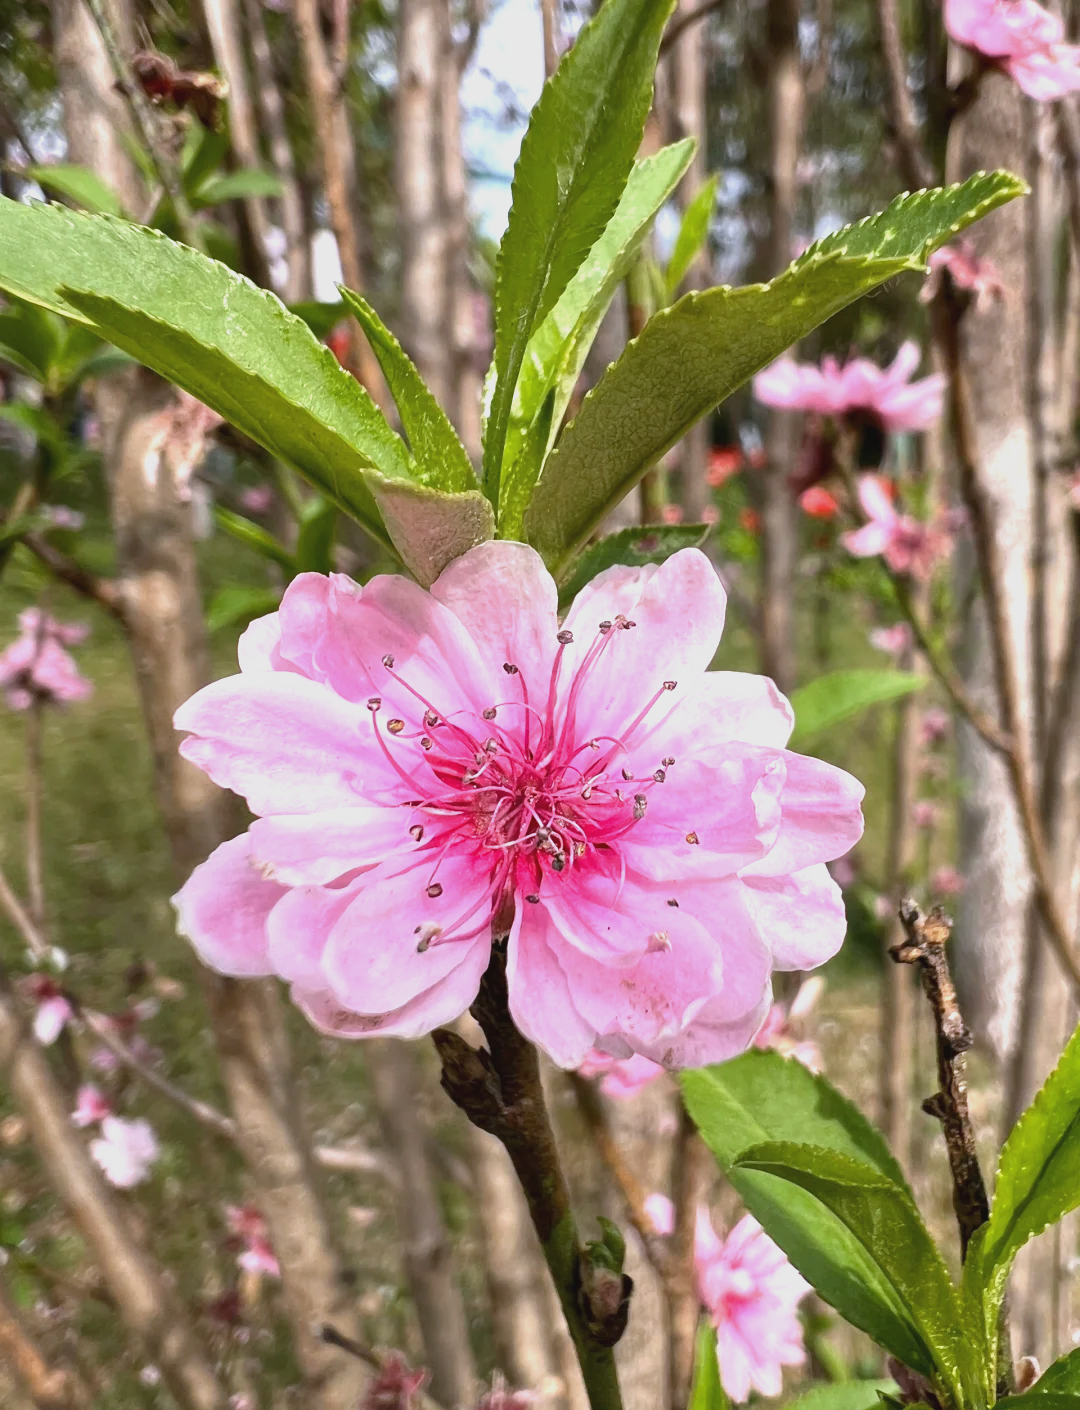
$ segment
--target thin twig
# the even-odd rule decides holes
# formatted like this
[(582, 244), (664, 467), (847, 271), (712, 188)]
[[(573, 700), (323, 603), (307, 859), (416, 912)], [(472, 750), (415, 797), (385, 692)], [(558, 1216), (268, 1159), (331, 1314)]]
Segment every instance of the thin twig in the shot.
[[(318, 1336), (323, 1342), (342, 1350), (377, 1371), (381, 1371), (385, 1366), (387, 1358), (365, 1344), (347, 1335), (331, 1324), (325, 1323), (318, 1327)], [(413, 1393), (412, 1402), (420, 1410), (442, 1410), (440, 1403), (434, 1399), (426, 1389), (422, 1388)]]
[(707, 1), (695, 9), (679, 16), (671, 22), (664, 35), (659, 51), (661, 57), (676, 44), (681, 36), (690, 26), (708, 18), (712, 14), (726, 7), (729, 0), (705, 0)]
[(126, 619), (122, 591), (119, 583), (112, 579), (98, 577), (49, 543), (42, 534), (31, 532), (23, 536), (21, 540), (29, 551), (48, 569), (56, 579), (64, 583), (82, 596), (96, 603), (117, 620), (122, 622)]
[(2, 868), (0, 868), (0, 905), (6, 912), (15, 928), (33, 956), (39, 960), (48, 956), (49, 946), (11, 886)]
[(965, 1052), (973, 1045), (973, 1038), (961, 1015), (945, 949), (953, 924), (940, 907), (936, 907), (925, 917), (913, 900), (903, 900), (898, 911), (906, 938), (889, 951), (896, 963), (918, 965), (924, 989), (933, 1012), (935, 1022), (939, 1092), (923, 1103), (923, 1109), (941, 1121), (953, 1181), (953, 1205), (960, 1233), (961, 1254), (964, 1258), (974, 1232), (989, 1219), (989, 1199), (979, 1163), (968, 1105)]
[(935, 176), (933, 167), (925, 153), (907, 81), (906, 66), (896, 0), (877, 0), (877, 13), (881, 42), (881, 50), (886, 73), (890, 121), (896, 145), (897, 160), (904, 181), (913, 189), (930, 186), (934, 183)]
[(536, 1049), (516, 1030), (509, 1009), (504, 955), (495, 951), (472, 1009), (490, 1047), (476, 1051), (458, 1034), (443, 1028), (432, 1034), (442, 1063), (442, 1086), (474, 1124), (496, 1136), (506, 1148), (523, 1189), (539, 1240), (572, 1336), (593, 1410), (622, 1410), (612, 1348), (624, 1331), (629, 1308), (630, 1280), (602, 1266), (581, 1247), (567, 1187), (544, 1098)]
[[(47, 940), (46, 918), (42, 853), (42, 814), (43, 792), (42, 757), (42, 733), (44, 721), (44, 706), (41, 698), (35, 695), (27, 712), (26, 737), (27, 774), (25, 831), (26, 839), (26, 883), (28, 895), (27, 910), (38, 933)], [(41, 622), (38, 631), (43, 635), (46, 626)]]

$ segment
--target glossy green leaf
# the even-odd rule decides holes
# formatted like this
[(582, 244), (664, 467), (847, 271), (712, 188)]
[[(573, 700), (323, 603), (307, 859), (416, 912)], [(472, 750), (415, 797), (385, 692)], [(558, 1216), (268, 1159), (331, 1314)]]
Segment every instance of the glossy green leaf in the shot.
[(786, 1404), (783, 1410), (879, 1410), (882, 1395), (894, 1396), (898, 1389), (892, 1380), (848, 1380), (836, 1383), (816, 1386), (805, 1394)]
[(211, 175), (192, 194), (192, 204), (201, 207), (208, 207), (233, 200), (263, 197), (274, 197), (281, 194), (281, 180), (272, 173), (258, 169), (247, 169), (219, 175)]
[(703, 1318), (700, 1323), (696, 1340), (694, 1368), (688, 1410), (730, 1410), (730, 1402), (721, 1383), (719, 1370), (716, 1329), (707, 1319)]
[(947, 1389), (954, 1403), (969, 1401), (981, 1375), (983, 1355), (964, 1337), (959, 1297), (937, 1249), (908, 1191), (870, 1164), (820, 1146), (773, 1141), (743, 1150), (734, 1168), (772, 1175), (810, 1194), (834, 1214), (861, 1245), (896, 1294), (936, 1362), (935, 1380)]
[(874, 705), (902, 698), (922, 688), (927, 682), (927, 678), (916, 674), (886, 669), (852, 669), (833, 672), (815, 679), (791, 693), (791, 701), (795, 715), (795, 725), (790, 747), (801, 748), (826, 730)]
[(494, 536), (494, 515), (488, 500), (477, 490), (460, 493), (448, 493), (412, 483), (389, 479), (367, 471), (366, 476), (392, 542), (404, 564), (422, 586), (428, 587), (450, 562), (470, 549)]
[(728, 1062), (680, 1074), (685, 1102), (705, 1141), (748, 1208), (827, 1303), (906, 1364), (928, 1376), (934, 1375), (934, 1359), (908, 1309), (858, 1240), (829, 1209), (809, 1193), (773, 1175), (736, 1166), (744, 1151), (768, 1140), (810, 1143), (865, 1162), (891, 1181), (902, 1181), (902, 1175), (881, 1134), (826, 1079), (775, 1053), (753, 1050)]
[(343, 301), (325, 302), (307, 300), (287, 305), (289, 311), (302, 319), (321, 342), (349, 315)]
[(98, 328), (108, 340), (211, 406), (244, 433), (301, 473), (385, 543), (386, 538), (361, 471), (374, 466), (388, 476), (410, 475), (409, 452), (361, 387), (314, 338), (302, 320), (290, 315), (275, 297), (205, 256), (144, 228), (107, 217), (82, 215), (57, 206), (25, 205), (0, 198), (0, 288)]
[(31, 302), (9, 296), (7, 304), (0, 312), (0, 357), (41, 383), (47, 382), (54, 361), (58, 355), (64, 339), (63, 322), (53, 314)]
[(1080, 1205), (1080, 1029), (1076, 1030), (1041, 1090), (1013, 1128), (1000, 1154), (990, 1219), (971, 1248), (965, 1273), (970, 1284), (978, 1281), (985, 1293), (987, 1322), (995, 1321), (1013, 1259), (1026, 1243)]
[(558, 431), (597, 330), (621, 281), (625, 278), (653, 224), (657, 212), (670, 197), (694, 155), (694, 139), (685, 139), (635, 163), (615, 213), (553, 308), (529, 340), (515, 393), (504, 453), (500, 495), (499, 536), (509, 538), (520, 536), (522, 517), (543, 462)]
[(59, 163), (50, 165), (30, 165), (25, 170), (24, 175), (37, 183), (46, 191), (55, 193), (75, 202), (89, 212), (117, 216), (123, 215), (123, 208), (119, 198), (109, 185), (93, 171), (81, 165), (69, 163)]
[(333, 571), (333, 546), (338, 520), (338, 508), (331, 502), (315, 497), (305, 503), (301, 514), (295, 556), (295, 571), (327, 574)]
[(1080, 1346), (1052, 1363), (1030, 1389), (1028, 1393), (1044, 1394), (1049, 1393), (1075, 1395), (1080, 1396)]
[(718, 182), (718, 175), (713, 175), (704, 182), (686, 207), (672, 253), (664, 273), (666, 295), (668, 299), (673, 297), (707, 240), (711, 220), (715, 207)]
[(558, 576), (568, 559), (645, 472), (698, 421), (741, 384), (820, 323), (863, 294), (900, 272), (923, 269), (930, 253), (976, 219), (1025, 191), (1024, 183), (1006, 172), (975, 175), (963, 184), (900, 197), (883, 212), (820, 240), (772, 283), (734, 289), (723, 287), (692, 293), (655, 315), (590, 393), (548, 459), (524, 521), (526, 534)]
[(662, 562), (682, 548), (701, 546), (710, 531), (710, 526), (703, 524), (632, 526), (609, 535), (590, 545), (575, 563), (570, 577), (560, 589), (560, 606), (568, 606), (578, 592), (599, 573), (616, 564), (635, 566)]
[(286, 546), (264, 528), (251, 520), (222, 507), (216, 507), (215, 518), (218, 525), (232, 537), (246, 545), (262, 557), (279, 565), (291, 577), (296, 571), (293, 555)]
[(367, 302), (359, 295), (343, 286), (339, 286), (344, 304), (358, 321), (379, 363), (397, 407), (402, 426), (416, 462), (416, 479), (429, 487), (449, 492), (461, 492), (477, 488), (476, 476), (467, 453), (445, 413), (394, 336)]
[(585, 24), (534, 107), (515, 168), (508, 225), (499, 249), (495, 288), (495, 383), (484, 449), (484, 490), (493, 504), (499, 505), (504, 444), (518, 375), (530, 337), (555, 304), (614, 213), (638, 150), (652, 97), (654, 73), (661, 34), (675, 0), (605, 0), (595, 17)]
[(279, 595), (265, 588), (232, 584), (220, 589), (209, 604), (206, 616), (208, 630), (212, 633), (241, 624), (245, 625), (256, 618), (276, 611), (279, 604)]

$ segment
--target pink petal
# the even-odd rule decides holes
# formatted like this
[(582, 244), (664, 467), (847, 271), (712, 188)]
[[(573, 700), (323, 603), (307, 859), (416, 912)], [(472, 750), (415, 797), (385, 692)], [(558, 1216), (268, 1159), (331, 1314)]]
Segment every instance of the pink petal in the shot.
[(209, 774), (215, 782), (244, 796), (254, 812), (296, 814), (356, 805), (373, 796), (399, 798), (405, 787), (375, 744), (371, 712), (365, 706), (347, 703), (325, 686), (288, 672), (260, 672), (232, 677), (210, 684), (181, 706), (174, 717), (175, 727), (193, 734), (179, 745), (181, 754)]
[(487, 662), (499, 668), (505, 662), (516, 664), (525, 681), (531, 702), (542, 706), (547, 694), (551, 669), (557, 649), (557, 587), (535, 550), (516, 542), (493, 540), (476, 547), (451, 563), (434, 583), (430, 593), (459, 619)]
[(745, 1344), (730, 1325), (722, 1324), (717, 1327), (717, 1352), (722, 1385), (729, 1398), (736, 1403), (742, 1403), (749, 1399), (751, 1393), (753, 1363)]
[(843, 770), (821, 760), (785, 751), (786, 780), (780, 800), (782, 820), (775, 842), (765, 857), (744, 868), (742, 875), (781, 876), (819, 862), (831, 861), (846, 854), (862, 835), (863, 821), (860, 805), (866, 791), (857, 780)]
[(884, 478), (876, 474), (864, 474), (859, 476), (857, 487), (858, 497), (863, 510), (872, 522), (890, 528), (899, 519)]
[(881, 555), (891, 542), (890, 527), (879, 522), (871, 522), (854, 531), (842, 533), (839, 537), (839, 541), (846, 550), (855, 556), (868, 557)]
[(675, 1210), (672, 1201), (661, 1193), (652, 1193), (645, 1200), (644, 1207), (647, 1214), (657, 1235), (668, 1237), (673, 1234), (675, 1225)]
[(266, 920), (275, 903), (285, 894), (282, 887), (263, 878), (251, 861), (249, 836), (245, 833), (222, 844), (196, 869), (180, 891), (173, 898), (179, 931), (191, 941), (203, 962), (219, 973), (237, 977), (264, 976), (273, 972), (267, 953)]
[(790, 704), (768, 677), (739, 672), (707, 671), (658, 725), (643, 732), (627, 755), (627, 763), (636, 772), (652, 772), (658, 758), (673, 756), (677, 765), (694, 760), (710, 760), (719, 746), (732, 742), (778, 748), (786, 745), (795, 721)]
[(941, 374), (935, 374), (908, 386), (887, 391), (879, 400), (877, 409), (886, 428), (891, 431), (915, 431), (924, 430), (936, 423), (942, 414), (946, 380)]
[(1059, 44), (1049, 53), (1038, 52), (1006, 60), (1004, 66), (1006, 70), (1026, 95), (1036, 101), (1054, 101), (1080, 89), (1080, 50), (1075, 46)]
[(70, 1002), (60, 994), (42, 1001), (37, 1007), (32, 1025), (34, 1034), (38, 1042), (45, 1046), (50, 1046), (57, 1040), (73, 1013)]
[(322, 959), (330, 933), (357, 896), (363, 878), (358, 878), (349, 885), (338, 888), (315, 886), (298, 886), (286, 892), (271, 911), (266, 922), (267, 950), (273, 973), (285, 980), (304, 989), (322, 990), (326, 985)]
[(265, 875), (290, 886), (327, 884), (357, 868), (374, 866), (396, 856), (405, 856), (421, 845), (409, 832), (419, 815), (409, 808), (352, 807), (328, 810), (314, 814), (280, 815), (256, 820), (249, 830), (252, 854)]
[(823, 863), (783, 877), (746, 877), (747, 902), (761, 932), (769, 938), (775, 968), (779, 970), (807, 970), (822, 964), (839, 950), (846, 932), (846, 918), (841, 891)]
[(890, 385), (908, 382), (917, 370), (921, 360), (921, 351), (918, 345), (914, 340), (908, 339), (900, 347), (893, 361), (886, 371), (885, 375)]
[(544, 906), (526, 902), (518, 907), (510, 933), (507, 955), (507, 975), (510, 1011), (516, 1025), (525, 1036), (544, 1050), (555, 1063), (566, 1069), (577, 1069), (595, 1042), (596, 1030), (580, 1014), (573, 1003), (567, 978), (553, 952), (552, 943), (560, 943), (560, 937)]
[(241, 635), (237, 645), (238, 663), (242, 672), (270, 671), (274, 669), (273, 656), (280, 639), (279, 613), (275, 612), (252, 621)]
[[(321, 965), (329, 987), (345, 1007), (356, 1013), (372, 1015), (399, 1009), (443, 980), (467, 958), (476, 943), (490, 945), (490, 905), (487, 876), (471, 858), (445, 854), (436, 869), (437, 856), (428, 855), (389, 876), (384, 865), (361, 879), (355, 899), (331, 931)], [(438, 895), (429, 894), (436, 886), (441, 888)]]

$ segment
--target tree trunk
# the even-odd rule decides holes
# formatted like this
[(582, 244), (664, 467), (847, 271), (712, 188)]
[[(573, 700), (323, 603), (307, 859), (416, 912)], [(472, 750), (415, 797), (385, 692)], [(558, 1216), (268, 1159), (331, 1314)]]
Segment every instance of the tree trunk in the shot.
[[(794, 642), (793, 604), (797, 547), (796, 519), (787, 480), (797, 449), (797, 420), (790, 412), (770, 411), (766, 436), (766, 462), (761, 479), (761, 643), (762, 669), (785, 691), (795, 684), (797, 666)], [(771, 277), (785, 268), (791, 259), (796, 193), (796, 170), (804, 120), (805, 88), (799, 44), (799, 0), (768, 0), (767, 22), (770, 226), (766, 277)]]
[[(5, 978), (0, 983), (0, 1062), (15, 1103), (27, 1121), (30, 1134), (47, 1177), (86, 1241), (109, 1286), (125, 1326), (141, 1341), (182, 1410), (225, 1410), (228, 1396), (203, 1352), (201, 1341), (167, 1288), (166, 1282), (143, 1248), (132, 1237), (125, 1214), (94, 1165), (71, 1121), (69, 1106), (40, 1047), (30, 1038)], [(33, 1368), (26, 1362), (23, 1373)]]
[(12, 1371), (36, 1410), (89, 1410), (92, 1393), (74, 1370), (51, 1365), (38, 1347), (0, 1269), (0, 1365)]
[(417, 1092), (421, 1082), (415, 1045), (391, 1039), (370, 1041), (368, 1048), (372, 1080), (385, 1140), (398, 1172), (397, 1191), (398, 1230), (407, 1282), (418, 1315), (427, 1365), (431, 1373), (431, 1395), (445, 1407), (467, 1406), (474, 1400), (475, 1379), (464, 1303), (453, 1273), (451, 1244), (444, 1222), (426, 1144), (424, 1126), (417, 1109)]

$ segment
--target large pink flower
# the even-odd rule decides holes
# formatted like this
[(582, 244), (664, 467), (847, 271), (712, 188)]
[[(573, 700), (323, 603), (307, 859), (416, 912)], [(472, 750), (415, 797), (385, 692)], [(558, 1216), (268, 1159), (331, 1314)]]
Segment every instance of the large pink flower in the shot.
[[(744, 1216), (722, 1241), (716, 1233), (706, 1206), (699, 1206), (696, 1215), (694, 1257), (698, 1295), (716, 1330), (721, 1383), (732, 1402), (748, 1401), (753, 1390), (770, 1399), (782, 1394), (782, 1367), (804, 1365), (803, 1329), (796, 1310), (811, 1288), (752, 1216)], [(674, 1231), (674, 1207), (666, 1197), (655, 1193), (646, 1199), (646, 1209), (657, 1233), (665, 1237)]]
[(534, 551), (515, 542), (488, 542), (452, 563), (428, 592), (398, 576), (378, 576), (362, 589), (343, 576), (300, 575), (288, 588), (279, 612), (253, 623), (240, 641), (241, 673), (203, 689), (176, 713), (185, 757), (246, 798), (259, 820), (200, 866), (176, 898), (181, 928), (210, 966), (230, 975), (280, 975), (316, 1026), (343, 1036), (418, 1036), (459, 1016), (474, 1000), (494, 942), (505, 943), (511, 1012), (521, 1030), (563, 1066), (578, 1066), (592, 1047), (680, 1067), (718, 1060), (746, 1047), (768, 1009), (771, 970), (816, 966), (838, 949), (844, 933), (843, 901), (824, 864), (847, 851), (861, 834), (860, 784), (828, 764), (785, 751), (793, 717), (787, 703), (763, 677), (706, 671), (722, 631), (725, 597), (712, 565), (698, 550), (684, 550), (659, 567), (608, 569), (581, 592), (560, 629), (555, 584)]
[(945, 379), (936, 374), (911, 382), (920, 360), (919, 348), (911, 340), (902, 345), (892, 363), (884, 369), (866, 358), (856, 358), (841, 366), (833, 357), (825, 357), (820, 365), (797, 363), (787, 358), (777, 361), (754, 378), (753, 391), (759, 402), (776, 408), (807, 411), (834, 418), (860, 413), (874, 418), (887, 432), (920, 431), (935, 423), (941, 416)]
[(890, 569), (897, 574), (906, 574), (923, 581), (929, 578), (935, 565), (950, 549), (951, 535), (944, 523), (926, 524), (898, 511), (893, 502), (888, 481), (880, 475), (864, 474), (858, 478), (858, 496), (867, 521), (860, 529), (840, 535), (840, 543), (853, 555), (862, 557), (883, 556)]
[(945, 25), (950, 38), (994, 62), (1011, 76), (1025, 94), (1038, 101), (1053, 101), (1080, 89), (1080, 47), (1064, 43), (1064, 27), (1061, 19), (1032, 0), (945, 0)]
[(0, 655), (0, 688), (11, 708), (28, 709), (35, 700), (51, 703), (63, 703), (85, 699), (92, 693), (92, 685), (80, 672), (65, 647), (80, 643), (87, 636), (87, 628), (80, 624), (63, 624), (35, 607), (21, 613), (18, 619), (20, 634)]

